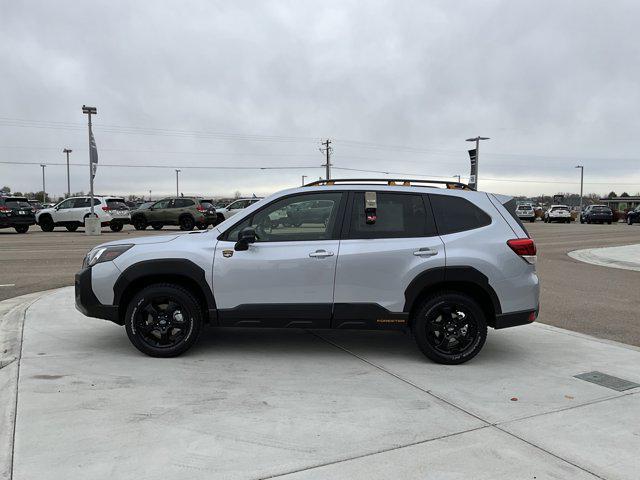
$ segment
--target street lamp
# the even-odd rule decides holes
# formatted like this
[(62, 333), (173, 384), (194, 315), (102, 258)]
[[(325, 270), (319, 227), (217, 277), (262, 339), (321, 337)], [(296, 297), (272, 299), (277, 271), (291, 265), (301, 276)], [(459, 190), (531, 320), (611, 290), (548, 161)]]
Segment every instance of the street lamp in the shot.
[(176, 175), (176, 197), (180, 196), (179, 195), (179, 173), (182, 171), (179, 169), (175, 169)]
[(70, 179), (69, 160), (69, 155), (72, 151), (72, 150), (68, 148), (64, 148), (62, 152), (66, 154), (67, 177), (67, 197), (70, 197)]
[(302, 175), (302, 186), (306, 185), (305, 184), (305, 180), (307, 177), (307, 175)]
[(46, 203), (46, 193), (45, 174), (45, 169), (46, 165), (44, 164), (40, 164), (40, 165), (42, 169), (42, 185), (43, 197), (43, 201), (42, 199), (43, 204)]
[(580, 165), (578, 165), (574, 167), (576, 168), (580, 168), (581, 170), (580, 183), (580, 212), (582, 212), (583, 202), (583, 180), (584, 166)]
[(478, 178), (479, 156), (479, 144), (480, 140), (486, 140), (491, 139), (488, 137), (477, 136), (475, 137), (466, 139), (466, 141), (471, 142), (475, 142), (476, 146), (475, 150), (476, 152), (476, 158), (475, 173), (472, 167), (471, 176), (469, 182), (470, 184), (474, 184), (474, 187), (477, 191), (478, 183)]

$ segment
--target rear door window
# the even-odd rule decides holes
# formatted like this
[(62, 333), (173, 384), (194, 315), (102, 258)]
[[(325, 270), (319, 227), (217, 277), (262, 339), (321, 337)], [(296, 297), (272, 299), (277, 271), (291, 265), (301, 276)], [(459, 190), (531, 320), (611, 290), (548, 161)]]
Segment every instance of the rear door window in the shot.
[(400, 238), (425, 237), (435, 235), (434, 220), (428, 212), (425, 202), (426, 198), (419, 194), (411, 194), (376, 192), (376, 218), (374, 223), (367, 223), (367, 215), (365, 211), (365, 192), (354, 192), (347, 239)]
[[(469, 201), (461, 197), (445, 195), (430, 194), (431, 204), (435, 215), (438, 232), (442, 235), (475, 229), (491, 224), (491, 217), (485, 212)], [(508, 203), (504, 205), (514, 219), (524, 228), (515, 211), (516, 207), (515, 200), (511, 199)]]
[(129, 210), (129, 208), (126, 204), (123, 199), (107, 199), (106, 202), (107, 206), (112, 210)]
[(179, 198), (174, 200), (172, 208), (184, 208), (189, 207), (194, 205), (194, 201), (190, 199)]

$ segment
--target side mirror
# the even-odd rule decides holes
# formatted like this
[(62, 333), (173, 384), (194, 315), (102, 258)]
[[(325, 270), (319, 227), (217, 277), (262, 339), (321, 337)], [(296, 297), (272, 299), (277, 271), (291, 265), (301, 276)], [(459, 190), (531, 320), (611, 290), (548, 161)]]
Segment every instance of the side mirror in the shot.
[(241, 230), (238, 235), (238, 240), (234, 246), (234, 250), (239, 251), (244, 251), (248, 250), (249, 244), (254, 243), (257, 238), (257, 235), (254, 228), (248, 226)]

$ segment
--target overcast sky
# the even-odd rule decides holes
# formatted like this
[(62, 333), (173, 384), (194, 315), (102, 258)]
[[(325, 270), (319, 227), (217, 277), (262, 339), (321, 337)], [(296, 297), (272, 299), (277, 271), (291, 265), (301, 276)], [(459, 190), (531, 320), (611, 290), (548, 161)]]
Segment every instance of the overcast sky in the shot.
[[(585, 165), (585, 192), (640, 191), (640, 29), (640, 1), (455, 1), (323, 2), (105, 1), (2, 1), (0, 5), (0, 161), (36, 162), (32, 165), (0, 164), (0, 183), (22, 191), (41, 190), (41, 163), (64, 163), (63, 147), (73, 148), (72, 163), (88, 163), (88, 143), (83, 103), (99, 108), (93, 125), (101, 164), (96, 179), (96, 193), (175, 194), (175, 168), (180, 168), (180, 191), (187, 195), (263, 194), (323, 176), (320, 139), (333, 139), (333, 177), (381, 176), (385, 174), (347, 171), (337, 167), (399, 173), (411, 177), (421, 175), (469, 177), (468, 138), (480, 134), (492, 139), (481, 144), (479, 189), (510, 194), (579, 192), (579, 164)], [(46, 167), (47, 191), (61, 196), (66, 190), (66, 168), (60, 164)], [(71, 191), (88, 190), (88, 166), (71, 166)], [(246, 168), (242, 170), (194, 169), (195, 166)], [(247, 167), (288, 167), (268, 172)], [(129, 168), (138, 165), (161, 165), (169, 168)]]

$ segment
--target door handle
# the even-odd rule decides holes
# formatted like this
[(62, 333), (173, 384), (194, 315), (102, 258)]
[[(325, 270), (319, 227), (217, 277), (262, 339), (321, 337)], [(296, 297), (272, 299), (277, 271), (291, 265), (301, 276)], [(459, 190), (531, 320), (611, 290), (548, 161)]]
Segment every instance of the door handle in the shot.
[(425, 247), (423, 247), (418, 250), (413, 252), (414, 257), (415, 256), (424, 257), (429, 257), (434, 256), (438, 254), (438, 251), (436, 250)]
[(309, 257), (316, 258), (321, 258), (330, 257), (334, 255), (334, 253), (333, 252), (329, 252), (325, 250), (317, 250), (314, 252), (309, 253)]

